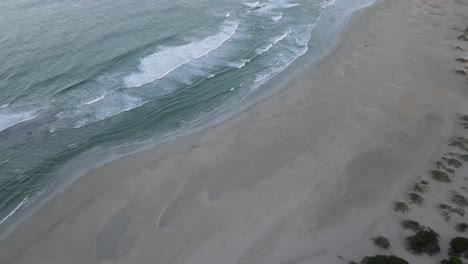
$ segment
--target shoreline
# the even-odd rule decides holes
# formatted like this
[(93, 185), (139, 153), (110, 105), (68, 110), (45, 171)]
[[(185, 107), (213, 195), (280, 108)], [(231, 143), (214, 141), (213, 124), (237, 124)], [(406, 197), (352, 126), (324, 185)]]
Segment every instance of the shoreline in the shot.
[[(357, 17), (333, 52), (315, 68), (310, 65), (291, 79), (278, 84), (285, 86), (220, 123), (160, 145), (156, 149), (144, 150), (109, 163), (88, 173), (49, 201), (1, 242), (0, 263), (147, 263), (155, 258), (161, 263), (345, 263), (376, 253), (389, 253), (372, 247), (368, 237), (386, 232), (392, 240), (391, 253), (398, 254), (413, 263), (430, 259), (412, 255), (396, 242), (404, 240), (393, 223), (392, 203), (404, 197), (410, 184), (425, 174), (457, 130), (456, 113), (468, 113), (465, 78), (455, 73), (459, 66), (452, 57), (463, 56), (454, 52), (454, 46), (465, 44), (456, 40), (458, 34), (454, 27), (463, 28), (468, 23), (456, 0), (447, 2), (388, 0), (374, 5), (371, 11)], [(420, 219), (431, 217), (428, 212), (416, 210)]]
[[(328, 32), (326, 38), (322, 39), (322, 46), (329, 44), (324, 42), (331, 41), (330, 47), (319, 47), (315, 50), (308, 49), (305, 54), (301, 55), (283, 70), (276, 74), (258, 87), (253, 94), (251, 94), (247, 100), (236, 105), (236, 109), (226, 108), (207, 119), (197, 123), (193, 126), (185, 128), (158, 139), (153, 139), (140, 143), (130, 143), (127, 145), (114, 147), (108, 150), (102, 150), (96, 153), (85, 153), (88, 157), (79, 157), (66, 166), (70, 169), (66, 169), (59, 177), (53, 181), (52, 190), (46, 190), (47, 194), (44, 195), (40, 194), (38, 198), (31, 203), (23, 202), (24, 200), (14, 209), (15, 213), (0, 220), (8, 223), (0, 229), (0, 241), (6, 237), (17, 228), (16, 227), (43, 207), (48, 201), (52, 199), (58, 194), (64, 191), (82, 177), (97, 169), (139, 152), (154, 150), (160, 146), (169, 142), (198, 133), (200, 133), (214, 126), (216, 126), (244, 112), (286, 88), (294, 82), (294, 78), (301, 74), (306, 69), (316, 68), (335, 52), (340, 46), (343, 40), (351, 29), (353, 22), (366, 13), (380, 4), (385, 0), (374, 0), (372, 2), (359, 6), (352, 10), (348, 10), (349, 14), (341, 21), (335, 25), (336, 29)], [(102, 160), (102, 156), (107, 157)], [(22, 207), (24, 204), (26, 208)]]

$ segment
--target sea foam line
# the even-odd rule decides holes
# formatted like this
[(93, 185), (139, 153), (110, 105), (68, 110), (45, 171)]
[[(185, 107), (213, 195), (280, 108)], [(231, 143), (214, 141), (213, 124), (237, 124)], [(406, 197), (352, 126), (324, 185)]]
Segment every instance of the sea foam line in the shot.
[(239, 23), (237, 22), (229, 22), (221, 28), (221, 32), (216, 35), (206, 38), (202, 40), (189, 43), (184, 45), (166, 48), (156, 53), (150, 55), (142, 59), (139, 67), (140, 71), (132, 74), (124, 78), (125, 85), (130, 88), (135, 87), (139, 87), (143, 85), (160, 79), (166, 76), (173, 71), (184, 65), (202, 57), (219, 48), (236, 33)]
[(25, 197), (10, 213), (1, 220), (0, 221), (0, 225), (1, 225), (7, 220), (20, 209), (23, 205), (29, 201), (29, 196)]

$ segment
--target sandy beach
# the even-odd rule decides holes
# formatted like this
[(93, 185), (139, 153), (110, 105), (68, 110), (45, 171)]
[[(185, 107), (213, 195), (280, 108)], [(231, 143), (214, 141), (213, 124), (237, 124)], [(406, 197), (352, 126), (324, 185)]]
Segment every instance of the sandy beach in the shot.
[[(304, 69), (276, 93), (226, 121), (199, 132), (170, 141), (153, 149), (136, 153), (112, 162), (90, 172), (48, 202), (0, 242), (0, 263), (69, 264), (119, 263), (262, 264), (348, 263), (375, 254), (397, 255), (412, 263), (438, 263), (446, 257), (450, 239), (456, 232), (453, 227), (463, 216), (455, 216), (449, 221), (437, 211), (437, 206), (450, 192), (468, 182), (455, 180), (449, 185), (435, 181), (428, 176), (434, 163), (447, 151), (451, 137), (468, 133), (460, 124), (458, 113), (468, 114), (468, 87), (463, 65), (457, 58), (468, 57), (468, 42), (458, 38), (468, 25), (468, 3), (462, 0), (387, 0), (366, 10), (351, 21), (341, 44), (333, 54), (318, 66)], [(407, 233), (398, 223), (407, 216), (431, 227), (441, 235), (441, 252), (433, 257), (412, 254), (405, 249), (404, 243)], [(421, 207), (410, 203), (410, 211), (406, 216), (392, 211), (395, 201), (406, 201), (413, 183), (427, 178), (430, 186)], [(384, 234), (393, 246), (387, 250), (376, 248), (370, 238)], [(466, 170), (462, 168), (453, 175), (466, 174)]]

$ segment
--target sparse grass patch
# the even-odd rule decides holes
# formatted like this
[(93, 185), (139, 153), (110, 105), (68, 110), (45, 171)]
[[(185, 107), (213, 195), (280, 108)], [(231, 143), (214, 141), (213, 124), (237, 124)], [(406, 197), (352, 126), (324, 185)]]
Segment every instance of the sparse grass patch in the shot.
[(407, 248), (410, 252), (418, 255), (423, 254), (427, 254), (431, 256), (438, 253), (440, 251), (439, 240), (439, 236), (436, 232), (431, 229), (427, 227), (423, 227), (422, 229), (412, 236), (406, 238)]
[(455, 228), (458, 232), (465, 232), (468, 228), (468, 224), (466, 223), (460, 223), (456, 225)]
[(423, 197), (418, 194), (413, 192), (409, 194), (410, 203), (413, 204), (417, 204), (417, 205), (421, 206), (423, 201)]
[(405, 220), (401, 222), (403, 229), (409, 229), (415, 232), (422, 230), (422, 226), (417, 222), (413, 220)]
[(454, 191), (452, 193), (452, 202), (459, 206), (465, 207), (463, 206), (468, 206), (468, 202), (464, 196)]
[(458, 153), (450, 152), (448, 155), (456, 157), (462, 160), (463, 161), (468, 162), (468, 155), (466, 154), (462, 154)]
[(424, 180), (423, 179), (420, 183), (420, 184), (425, 185), (429, 185), (429, 182)]
[(452, 256), (467, 258), (468, 258), (468, 239), (464, 237), (457, 237), (453, 239), (452, 240), (450, 243), (449, 255)]
[(432, 178), (438, 181), (443, 182), (447, 182), (445, 183), (451, 182), (450, 178), (447, 173), (444, 172), (439, 170), (435, 170), (431, 171)]
[(409, 262), (401, 258), (391, 255), (387, 256), (383, 255), (378, 255), (374, 256), (368, 256), (362, 259), (361, 264), (409, 264)]
[(468, 37), (464, 34), (461, 35), (456, 39), (464, 41), (468, 41)]
[(462, 137), (457, 137), (456, 139), (452, 139), (449, 144), (449, 146), (457, 147), (462, 150), (467, 151), (468, 151), (468, 140), (466, 138)]
[(372, 238), (373, 244), (383, 249), (387, 249), (391, 247), (389, 240), (385, 237), (381, 236), (377, 236), (379, 237)]
[(449, 158), (443, 157), (442, 159), (450, 166), (455, 167), (453, 168), (458, 168), (462, 167), (462, 163), (458, 160), (454, 158)]
[(426, 193), (428, 189), (428, 186), (426, 185), (424, 185), (420, 183), (415, 183), (415, 185), (413, 187), (413, 191), (416, 192), (422, 193)]
[(394, 209), (395, 212), (400, 212), (404, 214), (409, 211), (409, 209), (408, 205), (404, 202), (395, 202)]
[(451, 168), (447, 167), (445, 163), (441, 161), (437, 161), (435, 164), (435, 165), (437, 169), (442, 171), (442, 170), (446, 171), (450, 173), (454, 173), (455, 171)]
[(438, 206), (441, 211), (441, 215), (444, 216), (445, 220), (448, 221), (450, 220), (450, 215), (453, 213), (455, 213), (461, 216), (464, 216), (464, 209), (462, 208), (455, 208), (449, 205), (445, 204), (441, 204)]

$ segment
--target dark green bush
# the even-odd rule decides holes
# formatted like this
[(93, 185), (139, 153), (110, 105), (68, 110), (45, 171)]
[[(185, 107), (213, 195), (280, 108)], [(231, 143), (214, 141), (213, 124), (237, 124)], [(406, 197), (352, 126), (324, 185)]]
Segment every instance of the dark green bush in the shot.
[(444, 172), (439, 170), (435, 170), (431, 171), (432, 178), (438, 181), (443, 182), (451, 182), (451, 180), (447, 173)]
[(377, 256), (365, 257), (361, 262), (361, 264), (408, 264), (410, 263), (405, 260), (400, 258), (392, 255), (388, 256), (382, 255), (375, 255)]
[(372, 238), (374, 244), (379, 247), (383, 249), (387, 249), (391, 247), (389, 240), (385, 237), (381, 236), (377, 236), (379, 237)]
[(468, 206), (468, 202), (464, 196), (456, 192), (452, 192), (452, 202), (459, 206)]
[(409, 251), (415, 254), (427, 254), (431, 256), (439, 252), (440, 251), (439, 240), (439, 236), (436, 232), (429, 228), (425, 227), (419, 231), (414, 235), (406, 238), (407, 247)]
[(468, 224), (466, 223), (460, 223), (456, 225), (455, 228), (458, 232), (465, 232), (468, 227)]
[(416, 193), (410, 193), (409, 196), (411, 205), (412, 204), (422, 205), (423, 199), (423, 197)]
[(463, 264), (463, 262), (459, 259), (461, 258), (455, 257), (451, 257), (447, 260), (443, 260), (442, 259), (441, 264)]
[(413, 220), (403, 220), (401, 224), (404, 230), (405, 229), (409, 229), (415, 232), (417, 232), (421, 230), (422, 228), (422, 226), (417, 222)]
[(409, 207), (408, 206), (405, 202), (395, 202), (394, 209), (395, 212), (398, 212), (405, 213), (409, 211)]
[(464, 237), (457, 237), (453, 239), (452, 240), (450, 243), (449, 255), (452, 256), (468, 258), (468, 239)]

